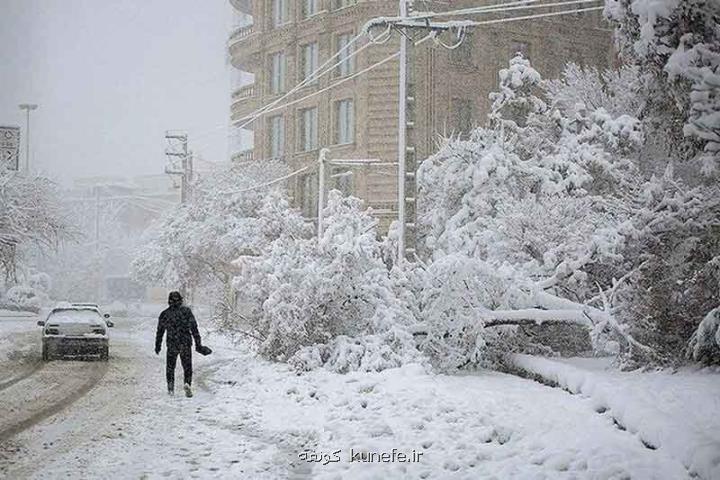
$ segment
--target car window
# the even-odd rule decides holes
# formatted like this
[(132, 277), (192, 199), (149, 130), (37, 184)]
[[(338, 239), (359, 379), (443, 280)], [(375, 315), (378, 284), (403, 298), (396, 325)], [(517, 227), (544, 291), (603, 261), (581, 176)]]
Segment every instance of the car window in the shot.
[(53, 311), (48, 318), (48, 322), (59, 323), (74, 323), (78, 322), (89, 323), (102, 323), (102, 318), (96, 311), (90, 310), (79, 310), (69, 309), (67, 310)]

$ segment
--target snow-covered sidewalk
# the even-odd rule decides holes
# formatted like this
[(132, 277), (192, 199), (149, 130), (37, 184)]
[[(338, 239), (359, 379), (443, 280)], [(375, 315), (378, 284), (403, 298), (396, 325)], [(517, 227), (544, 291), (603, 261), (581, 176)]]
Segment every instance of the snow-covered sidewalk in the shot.
[(157, 383), (162, 377), (160, 361), (148, 378), (136, 378), (136, 393), (127, 413), (83, 442), (76, 443), (62, 454), (50, 457), (27, 478), (116, 478), (389, 479), (680, 479), (691, 478), (681, 462), (665, 449), (651, 450), (635, 434), (617, 428), (611, 416), (596, 413), (594, 401), (511, 375), (489, 372), (455, 376), (431, 374), (417, 364), (378, 373), (353, 373), (341, 375), (322, 370), (299, 375), (284, 365), (264, 361), (245, 351), (211, 342), (216, 351), (212, 356), (199, 359), (195, 398), (167, 397)]
[[(245, 352), (215, 350), (227, 359), (206, 365), (195, 399), (163, 397), (160, 391), (132, 418), (125, 419), (121, 434), (85, 445), (71, 453), (81, 457), (84, 470), (95, 479), (112, 472), (134, 478), (264, 478), (375, 479), (379, 478), (506, 479), (684, 479), (689, 475), (680, 462), (644, 446), (635, 435), (617, 429), (610, 417), (598, 415), (590, 403), (563, 391), (512, 376), (495, 373), (454, 376), (429, 374), (418, 365), (377, 373), (340, 375), (320, 370), (299, 376), (283, 365), (268, 363)], [(373, 452), (375, 462), (362, 462)], [(381, 460), (403, 457), (407, 462)]]
[(720, 478), (720, 373), (709, 370), (698, 371), (684, 370), (675, 373), (665, 372), (621, 372), (609, 367), (607, 359), (549, 359), (523, 355), (514, 355), (514, 362), (516, 366), (588, 399), (595, 409), (614, 419), (620, 427), (637, 436), (647, 447), (656, 449), (659, 453), (676, 458), (694, 475), (703, 479), (711, 480)]

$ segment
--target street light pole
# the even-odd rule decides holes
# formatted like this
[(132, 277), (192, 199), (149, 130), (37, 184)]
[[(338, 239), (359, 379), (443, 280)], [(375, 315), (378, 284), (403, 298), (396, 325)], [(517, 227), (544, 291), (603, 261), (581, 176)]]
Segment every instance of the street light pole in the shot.
[(26, 145), (25, 166), (25, 170), (26, 174), (29, 174), (30, 166), (30, 112), (38, 108), (38, 104), (20, 104), (19, 108), (26, 111)]

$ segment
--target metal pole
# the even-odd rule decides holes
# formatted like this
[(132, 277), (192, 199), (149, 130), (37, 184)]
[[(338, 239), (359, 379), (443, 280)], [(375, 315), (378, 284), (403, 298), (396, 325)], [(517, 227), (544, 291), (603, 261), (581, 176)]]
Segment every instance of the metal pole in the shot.
[(187, 146), (188, 148), (187, 138), (183, 142), (182, 168), (181, 179), (181, 203), (183, 204), (187, 203), (188, 197), (188, 151)]
[[(398, 263), (402, 263), (405, 258), (405, 187), (406, 165), (406, 141), (407, 115), (406, 110), (407, 88), (407, 54), (408, 40), (403, 30), (400, 36), (399, 77), (399, 88), (398, 99), (399, 103), (398, 112), (398, 210), (399, 233), (398, 244)], [(399, 14), (401, 18), (407, 17), (407, 0), (399, 0)]]
[(95, 204), (95, 252), (97, 253), (99, 249), (100, 227), (100, 200), (99, 187), (95, 186), (94, 188)]
[(26, 147), (25, 166), (24, 171), (29, 174), (30, 154), (30, 109), (26, 109)]
[(19, 108), (26, 111), (26, 150), (24, 170), (28, 175), (30, 170), (30, 112), (37, 109), (39, 105), (33, 104), (20, 104)]
[(325, 148), (322, 148), (319, 154), (319, 171), (318, 194), (318, 225), (317, 229), (318, 233), (318, 239), (322, 238), (323, 228), (323, 211), (324, 207), (325, 185), (325, 168), (326, 156), (329, 150)]

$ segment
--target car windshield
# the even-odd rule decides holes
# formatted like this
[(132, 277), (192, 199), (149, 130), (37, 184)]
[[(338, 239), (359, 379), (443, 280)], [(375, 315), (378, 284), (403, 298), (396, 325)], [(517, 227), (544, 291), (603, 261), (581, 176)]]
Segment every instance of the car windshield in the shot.
[(98, 323), (102, 322), (100, 315), (96, 312), (92, 310), (82, 309), (66, 309), (62, 310), (53, 311), (48, 318), (48, 323)]

